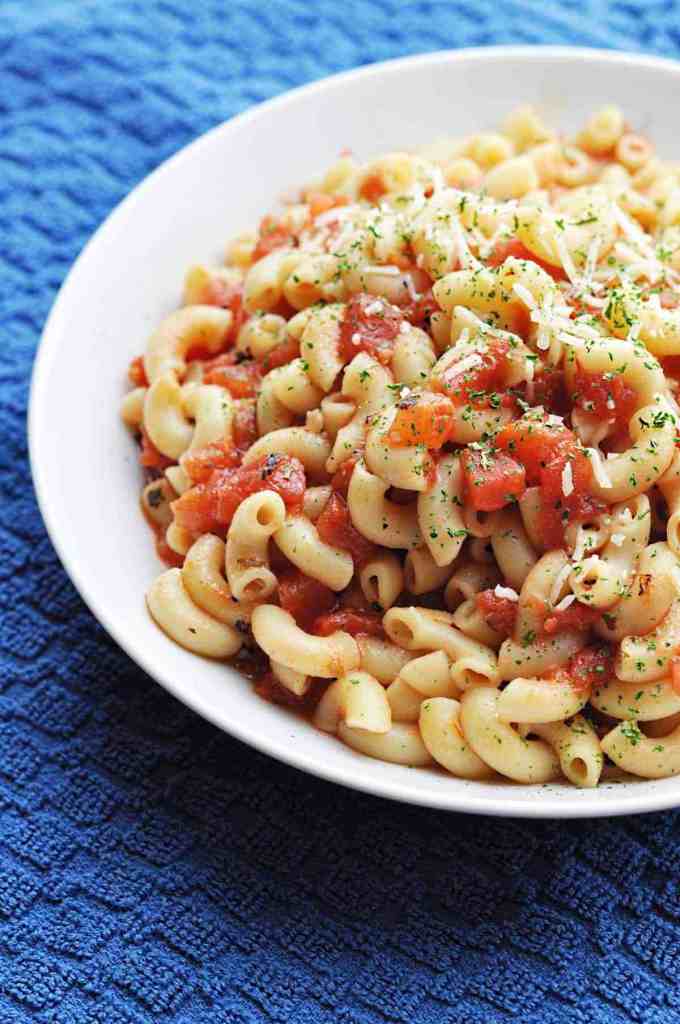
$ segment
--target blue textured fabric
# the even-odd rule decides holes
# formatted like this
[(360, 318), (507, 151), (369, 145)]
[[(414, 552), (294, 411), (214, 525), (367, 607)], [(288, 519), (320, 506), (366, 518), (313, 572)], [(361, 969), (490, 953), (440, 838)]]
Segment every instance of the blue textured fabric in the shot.
[(464, 0), (454, 3), (382, 0), (230, 2), (28, 0), (0, 5), (0, 656), (0, 1024), (144, 1024), (151, 1021), (304, 1024), (504, 1024), (509, 1021), (588, 1024), (680, 1022), (680, 816), (669, 814), (593, 823), (529, 823), (468, 818), (394, 805), (320, 782), (262, 757), (202, 722), (145, 677), (113, 644), (79, 601), (47, 540), (30, 488), (24, 428), (29, 370), (40, 329), (63, 275), (89, 234), (122, 196), (163, 158), (204, 130), (261, 99), (337, 69), (426, 49), (516, 41), (571, 42), (680, 54), (679, 0), (569, 0), (549, 8), (537, 0)]

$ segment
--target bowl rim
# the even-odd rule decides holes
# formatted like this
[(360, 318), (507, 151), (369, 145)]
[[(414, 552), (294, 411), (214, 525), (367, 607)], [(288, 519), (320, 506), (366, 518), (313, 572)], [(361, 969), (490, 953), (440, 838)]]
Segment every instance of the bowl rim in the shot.
[(153, 679), (192, 710), (222, 730), (268, 756), (317, 777), (359, 791), (408, 804), (478, 815), (532, 819), (560, 819), (605, 817), (670, 809), (680, 804), (680, 790), (646, 791), (644, 781), (632, 784), (641, 789), (640, 796), (617, 797), (614, 786), (598, 803), (577, 803), (582, 790), (575, 788), (568, 798), (557, 798), (544, 792), (535, 802), (513, 799), (512, 783), (502, 797), (476, 795), (473, 786), (453, 787), (450, 795), (411, 786), (407, 775), (403, 780), (373, 778), (370, 773), (350, 774), (305, 751), (304, 745), (287, 745), (267, 737), (246, 719), (224, 723), (213, 706), (203, 702), (193, 690), (187, 691), (128, 638), (126, 632), (93, 591), (88, 573), (70, 556), (66, 543), (62, 538), (59, 519), (53, 513), (47, 482), (39, 455), (45, 405), (41, 398), (48, 385), (49, 364), (59, 333), (58, 327), (90, 251), (100, 240), (116, 232), (121, 217), (140, 203), (159, 181), (181, 163), (189, 161), (218, 134), (231, 134), (267, 112), (274, 111), (324, 88), (360, 78), (369, 79), (407, 67), (463, 61), (485, 63), (509, 59), (513, 60), (571, 62), (580, 58), (665, 72), (680, 76), (680, 61), (637, 52), (561, 45), (498, 45), (428, 52), (364, 65), (303, 84), (248, 108), (208, 130), (168, 157), (133, 187), (122, 200), (117, 203), (85, 243), (60, 286), (44, 326), (37, 346), (30, 382), (27, 423), (30, 467), (38, 506), (50, 540), (63, 567), (84, 603), (122, 650)]

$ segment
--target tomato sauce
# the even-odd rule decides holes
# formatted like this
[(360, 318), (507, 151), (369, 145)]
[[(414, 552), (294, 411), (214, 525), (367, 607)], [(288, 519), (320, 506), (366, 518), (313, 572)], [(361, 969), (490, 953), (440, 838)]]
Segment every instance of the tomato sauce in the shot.
[(174, 460), (163, 455), (155, 446), (144, 428), (145, 427), (141, 427), (141, 447), (139, 455), (139, 461), (141, 466), (148, 469), (163, 471), (174, 464)]
[(562, 268), (547, 262), (537, 256), (518, 239), (510, 239), (506, 241), (498, 241), (487, 261), (487, 265), (491, 267), (497, 267), (503, 264), (507, 259), (512, 257), (521, 260), (534, 262), (550, 275), (556, 281), (567, 281), (568, 277)]
[(636, 392), (625, 383), (621, 375), (616, 373), (592, 374), (586, 373), (577, 362), (577, 366), (572, 397), (574, 405), (604, 421), (613, 420), (620, 429), (626, 428), (638, 404)]
[[(505, 426), (496, 439), (499, 448), (509, 453), (525, 467), (527, 484), (541, 486), (541, 526), (546, 548), (561, 547), (564, 542), (564, 531), (568, 522), (581, 521), (604, 511), (606, 506), (589, 492), (592, 481), (592, 468), (588, 457), (578, 444), (574, 433), (562, 425), (552, 425), (532, 417), (527, 417)], [(565, 495), (565, 470), (568, 465), (570, 469), (572, 489)]]
[(128, 377), (131, 384), (135, 387), (148, 387), (149, 383), (144, 366), (144, 360), (143, 356), (137, 356), (130, 362), (128, 370)]
[(362, 292), (353, 296), (347, 304), (340, 330), (339, 353), (344, 362), (350, 362), (359, 352), (364, 351), (386, 366), (391, 360), (395, 342), (404, 319), (399, 310), (381, 298)]
[(222, 533), (230, 523), (238, 506), (246, 497), (263, 490), (272, 490), (279, 494), (289, 510), (295, 511), (301, 508), (305, 487), (305, 473), (302, 464), (294, 457), (270, 455), (248, 465), (214, 470), (206, 482), (197, 484), (174, 502), (172, 506), (177, 525), (195, 533), (213, 532)]
[(380, 200), (387, 192), (381, 175), (376, 173), (365, 178), (360, 187), (359, 192), (360, 197), (371, 203), (377, 204)]
[(346, 551), (352, 556), (356, 567), (363, 565), (376, 551), (376, 545), (367, 539), (353, 526), (346, 501), (339, 492), (334, 491), (316, 522), (316, 528), (321, 539), (326, 543)]
[(385, 638), (381, 615), (371, 611), (357, 611), (351, 608), (343, 608), (318, 616), (313, 623), (312, 632), (320, 636), (327, 636), (339, 630), (345, 631), (353, 636), (367, 635), (381, 638)]
[(438, 388), (456, 405), (470, 404), (477, 408), (497, 408), (505, 404), (508, 397), (498, 392), (503, 390), (509, 367), (510, 342), (504, 338), (490, 338), (484, 351), (477, 353), (478, 359), (476, 365), (461, 369), (455, 362), (444, 371), (441, 377), (431, 385)]
[(357, 451), (342, 462), (340, 466), (331, 479), (331, 487), (334, 492), (337, 492), (346, 498), (352, 474), (357, 463), (362, 457), (362, 451)]
[(253, 260), (256, 261), (280, 248), (289, 247), (295, 245), (295, 236), (282, 222), (272, 215), (265, 215), (260, 224), (258, 241), (253, 252)]
[(478, 609), (491, 629), (504, 637), (509, 637), (513, 632), (517, 616), (518, 602), (506, 597), (497, 596), (494, 588), (482, 591), (475, 596), (476, 604)]
[(601, 611), (575, 601), (564, 610), (552, 610), (545, 619), (542, 630), (545, 635), (550, 636), (567, 631), (579, 631), (589, 629), (601, 616)]
[(452, 402), (443, 395), (427, 392), (417, 393), (413, 391), (397, 404), (397, 413), (386, 438), (391, 447), (407, 447), (415, 445), (422, 445), (429, 449), (439, 449), (447, 440), (454, 420), (454, 410)]
[(218, 385), (228, 390), (233, 398), (254, 398), (261, 383), (262, 372), (258, 363), (252, 360), (244, 359), (241, 353), (233, 351), (218, 356), (204, 365), (204, 383)]
[(427, 322), (433, 313), (440, 311), (440, 308), (434, 297), (431, 286), (421, 295), (404, 306), (400, 306), (403, 317), (415, 326), (422, 326)]
[(240, 454), (230, 442), (214, 442), (204, 447), (185, 453), (182, 459), (182, 467), (194, 483), (207, 482), (214, 470), (234, 467), (240, 464), (241, 458)]
[(294, 338), (288, 337), (269, 352), (258, 361), (259, 366), (263, 375), (273, 369), (287, 364), (300, 355), (300, 341)]
[(488, 512), (498, 511), (522, 496), (526, 486), (526, 475), (523, 465), (512, 457), (501, 451), (466, 448), (462, 454), (464, 498), (475, 511)]
[(306, 576), (295, 567), (291, 567), (283, 572), (279, 577), (278, 593), (280, 606), (294, 617), (299, 627), (309, 632), (316, 618), (321, 614), (332, 611), (336, 603), (336, 594), (318, 581)]
[[(304, 695), (296, 695), (277, 680), (271, 670), (266, 670), (255, 681), (254, 689), (258, 696), (269, 702), (308, 714), (313, 711), (323, 695), (330, 681), (314, 679), (310, 688)], [(240, 665), (236, 665), (239, 671), (243, 671)]]
[(243, 455), (258, 438), (257, 419), (255, 402), (242, 401), (235, 405), (232, 422), (232, 434), (234, 446)]
[(571, 657), (565, 669), (559, 670), (568, 677), (575, 690), (583, 692), (591, 690), (594, 686), (606, 684), (614, 676), (614, 654), (612, 648), (604, 643), (587, 646)]

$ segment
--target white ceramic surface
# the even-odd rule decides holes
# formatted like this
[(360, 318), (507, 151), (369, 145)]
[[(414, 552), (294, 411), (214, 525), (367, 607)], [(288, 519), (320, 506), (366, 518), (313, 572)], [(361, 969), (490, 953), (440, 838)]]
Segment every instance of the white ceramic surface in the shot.
[(64, 283), (45, 328), (34, 371), (29, 422), (31, 459), (38, 500), (53, 543), (82, 597), (117, 642), (158, 682), (213, 723), (273, 757), (330, 780), (393, 799), (466, 812), (533, 817), (597, 816), (648, 811), (680, 804), (680, 780), (607, 784), (592, 792), (562, 785), (532, 787), (464, 782), (438, 772), (388, 765), (361, 756), (279, 708), (263, 702), (234, 670), (189, 654), (172, 643), (149, 621), (143, 594), (159, 568), (149, 530), (137, 509), (141, 480), (135, 444), (117, 416), (128, 360), (142, 351), (151, 328), (178, 303), (185, 268), (193, 262), (219, 259), (228, 238), (255, 225), (281, 194), (323, 170), (347, 146), (362, 160), (379, 152), (496, 126), (510, 108), (525, 101), (537, 104), (551, 123), (574, 130), (594, 107), (613, 100), (623, 107), (632, 125), (651, 134), (663, 156), (680, 159), (680, 142), (674, 142), (674, 111), (680, 95), (680, 64), (647, 57), (567, 48), (510, 47), (440, 53), (379, 64), (340, 75), (285, 94), (214, 129), (167, 161), (126, 198), (91, 239)]

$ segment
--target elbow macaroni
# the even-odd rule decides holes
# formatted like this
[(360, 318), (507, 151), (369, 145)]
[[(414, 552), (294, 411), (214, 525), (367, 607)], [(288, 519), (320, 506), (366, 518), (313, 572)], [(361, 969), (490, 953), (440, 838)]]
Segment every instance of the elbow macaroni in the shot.
[(619, 108), (605, 105), (565, 142), (528, 106), (509, 114), (500, 130), (440, 141), (415, 153), (390, 153), (362, 165), (345, 157), (312, 189), (230, 245), (224, 267), (192, 266), (186, 276), (181, 307), (163, 319), (130, 369), (131, 390), (122, 401), (121, 419), (139, 437), (146, 476), (140, 503), (168, 567), (150, 586), (146, 600), (152, 618), (169, 637), (195, 654), (247, 662), (254, 644), (269, 661), (261, 694), (286, 690), (285, 699), (313, 712), (313, 722), (361, 754), (403, 765), (434, 765), (461, 779), (546, 783), (561, 778), (584, 789), (598, 784), (606, 759), (643, 779), (680, 774), (680, 702), (676, 659), (680, 658), (680, 374), (671, 358), (680, 355), (680, 189), (677, 168), (658, 159), (649, 140), (629, 130)]

